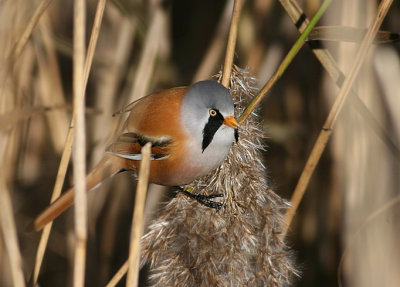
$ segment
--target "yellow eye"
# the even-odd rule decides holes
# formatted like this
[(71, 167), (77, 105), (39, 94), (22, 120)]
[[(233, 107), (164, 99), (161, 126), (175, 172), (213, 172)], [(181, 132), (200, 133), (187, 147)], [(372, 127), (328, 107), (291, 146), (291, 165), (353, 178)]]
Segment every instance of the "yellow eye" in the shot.
[(217, 111), (213, 109), (210, 109), (209, 112), (210, 116), (214, 116), (213, 117), (217, 115)]

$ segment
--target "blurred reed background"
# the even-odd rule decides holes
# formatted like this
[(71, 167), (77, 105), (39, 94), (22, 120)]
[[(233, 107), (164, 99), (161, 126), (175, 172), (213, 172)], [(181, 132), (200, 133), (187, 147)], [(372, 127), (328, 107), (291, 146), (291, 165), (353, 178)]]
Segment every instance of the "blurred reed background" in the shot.
[[(354, 85), (358, 95), (386, 133), (385, 138), (368, 116), (360, 114), (351, 100), (346, 102), (328, 147), (316, 169), (288, 236), (289, 245), (293, 246), (302, 275), (296, 282), (296, 286), (338, 286), (337, 275), (340, 263), (341, 279), (345, 286), (400, 286), (400, 250), (397, 245), (400, 234), (399, 192), (400, 188), (399, 140), (400, 132), (400, 48), (398, 43), (387, 43), (374, 46)], [(24, 276), (30, 278), (40, 233), (25, 233), (25, 225), (48, 204), (54, 184), (71, 117), (72, 103), (72, 41), (73, 1), (0, 1), (0, 141), (2, 218), (0, 224), (9, 226), (4, 209), (8, 194), (11, 198), (19, 245)], [(115, 0), (107, 2), (86, 92), (87, 146), (88, 169), (98, 162), (122, 119), (110, 115), (133, 99), (157, 90), (189, 84), (194, 81), (211, 78), (222, 66), (233, 1), (165, 1)], [(265, 160), (270, 180), (278, 194), (289, 199), (320, 129), (339, 90), (315, 57), (307, 44), (263, 102), (261, 114), (267, 134)], [(127, 258), (135, 185), (133, 178), (124, 173), (104, 183), (100, 190), (89, 195), (89, 236), (87, 248), (86, 286), (104, 286)], [(287, 1), (245, 0), (240, 20), (235, 64), (249, 69), (259, 80), (260, 87), (265, 83), (300, 34), (280, 4)], [(73, 241), (72, 214), (71, 210), (57, 220), (53, 228), (39, 279), (40, 286), (70, 286), (72, 281)], [(337, 0), (332, 3), (319, 25), (342, 25), (367, 28), (374, 16), (379, 3), (375, 0)], [(321, 42), (329, 49), (346, 75), (360, 44), (337, 41)], [(6, 251), (7, 244), (14, 246), (11, 233), (0, 235), (0, 286), (12, 286), (11, 262), (18, 259), (17, 252), (10, 257)], [(21, 52), (16, 43), (38, 6), (50, 3)], [(400, 33), (400, 5), (395, 0), (381, 29)], [(323, 1), (315, 0), (298, 0), (299, 5), (310, 18)], [(89, 39), (97, 2), (87, 1), (87, 39)], [(165, 192), (151, 189), (147, 205), (157, 204), (161, 195), (166, 201)], [(72, 184), (72, 171), (68, 170), (65, 189)]]

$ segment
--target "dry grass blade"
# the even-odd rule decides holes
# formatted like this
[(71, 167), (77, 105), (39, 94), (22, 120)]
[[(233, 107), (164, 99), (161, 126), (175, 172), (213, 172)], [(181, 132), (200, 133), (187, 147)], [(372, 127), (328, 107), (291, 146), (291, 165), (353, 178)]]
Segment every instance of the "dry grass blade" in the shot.
[(352, 67), (344, 82), (339, 94), (334, 103), (316, 142), (307, 161), (293, 194), (291, 201), (292, 205), (286, 214), (285, 223), (282, 234), (285, 235), (304, 194), (306, 188), (324, 149), (332, 133), (332, 130), (341, 109), (355, 79), (377, 33), (393, 1), (394, 0), (389, 0), (385, 1), (382, 1), (378, 8), (376, 16), (363, 40)]
[(127, 259), (124, 263), (113, 277), (106, 286), (107, 287), (113, 287), (117, 285), (118, 283), (127, 272), (128, 270), (129, 265), (129, 261)]
[(228, 41), (226, 51), (224, 65), (222, 78), (221, 83), (223, 86), (228, 87), (230, 82), (232, 68), (235, 49), (237, 36), (238, 23), (241, 10), (242, 2), (241, 0), (235, 0), (232, 14), (232, 18), (230, 26)]
[(74, 7), (73, 64), (73, 80), (74, 102), (75, 124), (75, 134), (73, 150), (74, 176), (75, 196), (74, 200), (75, 204), (74, 214), (75, 232), (75, 240), (74, 261), (73, 286), (77, 287), (84, 286), (85, 276), (86, 249), (87, 233), (87, 206), (86, 183), (85, 174), (86, 176), (85, 145), (85, 125), (84, 102), (84, 80), (85, 42), (85, 34), (86, 4), (84, 0), (74, 0)]
[(0, 225), (2, 230), (4, 241), (10, 262), (11, 272), (12, 277), (14, 286), (19, 287), (25, 286), (25, 281), (22, 268), (22, 262), (21, 255), (18, 244), (17, 232), (12, 209), (11, 199), (7, 188), (4, 181), (4, 178), (0, 178)]
[(130, 240), (129, 263), (126, 286), (138, 286), (139, 267), (140, 245), (140, 241), (142, 234), (143, 229), (144, 211), (150, 168), (150, 164), (151, 144), (147, 143), (142, 149), (142, 158), (140, 166), (139, 178), (136, 193), (134, 210), (132, 222), (131, 236)]

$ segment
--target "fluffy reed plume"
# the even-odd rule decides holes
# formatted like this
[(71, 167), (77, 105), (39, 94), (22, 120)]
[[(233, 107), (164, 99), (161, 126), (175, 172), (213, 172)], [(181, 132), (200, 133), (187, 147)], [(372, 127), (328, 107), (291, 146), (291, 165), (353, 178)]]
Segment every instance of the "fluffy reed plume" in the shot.
[[(263, 135), (259, 128), (258, 117), (254, 113), (239, 129), (239, 142), (235, 144), (225, 162), (213, 173), (194, 182), (191, 186), (194, 192), (204, 194), (214, 194), (223, 193), (225, 206), (219, 211), (204, 206), (180, 194), (160, 210), (159, 216), (149, 228), (148, 233), (143, 237), (142, 265), (148, 263), (150, 267), (150, 283), (154, 286), (284, 286), (289, 284), (296, 273), (290, 251), (280, 237), (283, 215), (289, 204), (277, 195), (268, 185), (265, 169), (260, 152), (263, 148), (262, 140)], [(236, 113), (241, 113), (256, 91), (254, 79), (244, 70), (236, 68), (233, 72), (231, 82), (231, 92), (236, 103)]]

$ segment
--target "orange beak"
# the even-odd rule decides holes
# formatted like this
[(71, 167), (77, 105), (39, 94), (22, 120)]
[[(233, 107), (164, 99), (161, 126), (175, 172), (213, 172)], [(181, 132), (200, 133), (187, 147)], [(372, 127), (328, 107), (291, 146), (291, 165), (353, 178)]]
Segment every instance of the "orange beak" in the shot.
[(223, 124), (225, 125), (233, 128), (236, 129), (238, 128), (238, 125), (237, 120), (232, 116), (228, 116), (230, 117), (225, 118)]

